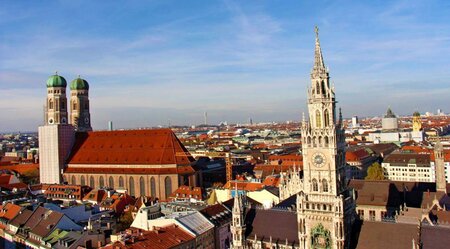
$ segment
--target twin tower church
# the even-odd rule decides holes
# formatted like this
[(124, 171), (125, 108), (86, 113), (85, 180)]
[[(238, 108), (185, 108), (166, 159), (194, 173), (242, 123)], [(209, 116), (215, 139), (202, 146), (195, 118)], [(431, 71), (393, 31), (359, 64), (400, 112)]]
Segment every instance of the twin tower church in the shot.
[[(349, 247), (350, 232), (356, 216), (354, 199), (347, 186), (345, 170), (345, 141), (341, 115), (336, 112), (336, 102), (334, 88), (330, 86), (329, 73), (324, 63), (318, 35), (316, 27), (315, 56), (311, 76), (311, 85), (308, 91), (308, 103), (309, 121), (303, 120), (301, 130), (303, 161), (303, 175), (296, 171), (281, 175), (279, 189), (281, 202), (277, 207), (267, 210), (248, 206), (243, 196), (235, 195), (231, 228), (232, 237), (231, 248), (299, 248), (303, 249), (322, 248), (332, 248), (343, 249)], [(124, 190), (133, 196), (146, 195), (166, 200), (173, 191), (181, 185), (202, 186), (200, 172), (190, 165), (194, 160), (170, 129), (110, 131), (91, 131), (88, 94), (89, 84), (79, 77), (70, 83), (70, 118), (68, 113), (66, 93), (66, 80), (58, 75), (52, 75), (47, 82), (47, 99), (45, 111), (45, 125), (39, 127), (40, 167), (40, 178), (42, 183), (56, 184), (63, 183), (88, 185), (94, 188), (108, 187)]]

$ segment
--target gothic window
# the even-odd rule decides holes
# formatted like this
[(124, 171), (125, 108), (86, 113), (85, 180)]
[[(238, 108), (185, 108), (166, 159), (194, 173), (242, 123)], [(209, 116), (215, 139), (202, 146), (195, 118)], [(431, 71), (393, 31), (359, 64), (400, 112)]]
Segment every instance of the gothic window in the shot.
[(140, 192), (140, 196), (145, 196), (145, 182), (143, 177), (141, 175), (139, 182)]
[(323, 137), (319, 136), (318, 141), (318, 145), (321, 146), (322, 144), (322, 138)]
[(156, 184), (155, 179), (153, 176), (150, 181), (151, 193), (151, 197), (156, 197)]
[(133, 177), (130, 177), (129, 180), (129, 192), (131, 196), (135, 196), (135, 188), (134, 181)]
[(76, 110), (77, 108), (77, 103), (75, 102), (73, 102), (73, 110)]
[(311, 138), (309, 135), (307, 138), (307, 144), (310, 145), (311, 143)]
[(100, 188), (104, 187), (105, 183), (104, 185), (104, 180), (103, 176), (100, 176), (99, 179), (99, 188)]
[(328, 183), (326, 179), (323, 179), (322, 182), (322, 188), (323, 192), (328, 192)]
[(109, 177), (109, 182), (108, 186), (113, 189), (114, 189), (114, 180), (112, 176)]
[(94, 177), (92, 176), (90, 176), (89, 185), (91, 188), (95, 188), (95, 184)]
[(172, 188), (171, 179), (169, 176), (167, 176), (164, 181), (165, 183), (165, 194), (166, 200), (167, 200), (169, 196), (172, 192)]
[(321, 114), (319, 110), (316, 110), (316, 127), (319, 128), (322, 126), (321, 118)]
[(320, 87), (319, 82), (316, 82), (316, 93), (319, 94), (320, 94)]
[(54, 108), (53, 104), (53, 100), (49, 100), (49, 109), (53, 109)]
[(86, 185), (85, 178), (84, 176), (81, 176), (80, 181), (80, 183), (82, 186)]
[(71, 180), (72, 185), (76, 185), (76, 179), (74, 175), (73, 177), (72, 175)]
[(324, 115), (324, 121), (325, 127), (328, 127), (330, 122), (329, 121), (329, 111), (327, 110), (325, 110)]
[(328, 146), (329, 142), (329, 140), (328, 136), (325, 136), (324, 138), (325, 146)]
[(124, 187), (124, 180), (122, 176), (120, 176), (119, 179), (119, 187), (122, 188)]
[(321, 85), (322, 91), (321, 89), (323, 95), (324, 93), (325, 95), (325, 82), (323, 81), (322, 80)]
[(313, 179), (312, 182), (312, 190), (316, 192), (318, 191), (318, 183), (316, 179)]

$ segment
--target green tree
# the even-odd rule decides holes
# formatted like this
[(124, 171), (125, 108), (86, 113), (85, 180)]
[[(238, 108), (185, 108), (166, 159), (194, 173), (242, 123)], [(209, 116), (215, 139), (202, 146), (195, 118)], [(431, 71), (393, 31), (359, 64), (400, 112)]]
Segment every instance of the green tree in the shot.
[(119, 219), (117, 225), (117, 231), (123, 231), (129, 228), (130, 228), (131, 224), (132, 224), (133, 220), (132, 214), (130, 210), (129, 210), (125, 212), (119, 217)]
[(367, 171), (367, 175), (365, 178), (365, 180), (385, 180), (383, 169), (379, 163), (377, 161), (370, 166), (369, 167)]

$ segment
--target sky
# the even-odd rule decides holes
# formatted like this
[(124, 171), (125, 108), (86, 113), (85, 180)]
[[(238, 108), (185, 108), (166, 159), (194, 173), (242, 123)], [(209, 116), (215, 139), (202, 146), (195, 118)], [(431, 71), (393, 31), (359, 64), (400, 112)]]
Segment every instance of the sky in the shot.
[(415, 112), (435, 112), (438, 108), (450, 113), (450, 1), (344, 1), (300, 1), (296, 0), (268, 1), (254, 0), (250, 1), (216, 0), (173, 1), (167, 0), (142, 1), (31, 1), (1, 0), (0, 6), (0, 131), (35, 131), (43, 122), (43, 107), (46, 97), (46, 79), (56, 71), (69, 82), (79, 75), (90, 83), (91, 120), (94, 129), (106, 129), (109, 121), (113, 121), (115, 128), (131, 128), (164, 125), (193, 125), (203, 123), (204, 112), (208, 113), (208, 123), (216, 124), (222, 121), (233, 123), (247, 123), (250, 117), (255, 122), (300, 120), (303, 112), (307, 112), (306, 97), (314, 55), (314, 26), (318, 25), (325, 64), (329, 67), (331, 81), (335, 86), (337, 99), (345, 117), (358, 116), (381, 116), (389, 105), (397, 115), (406, 115)]

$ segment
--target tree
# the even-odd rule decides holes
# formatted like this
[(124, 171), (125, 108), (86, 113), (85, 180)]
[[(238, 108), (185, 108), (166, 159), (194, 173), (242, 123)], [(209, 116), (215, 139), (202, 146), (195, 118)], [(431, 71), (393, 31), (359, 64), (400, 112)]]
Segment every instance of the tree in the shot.
[(367, 171), (367, 175), (365, 178), (365, 180), (385, 180), (383, 169), (379, 163), (377, 161), (370, 166), (369, 167)]

